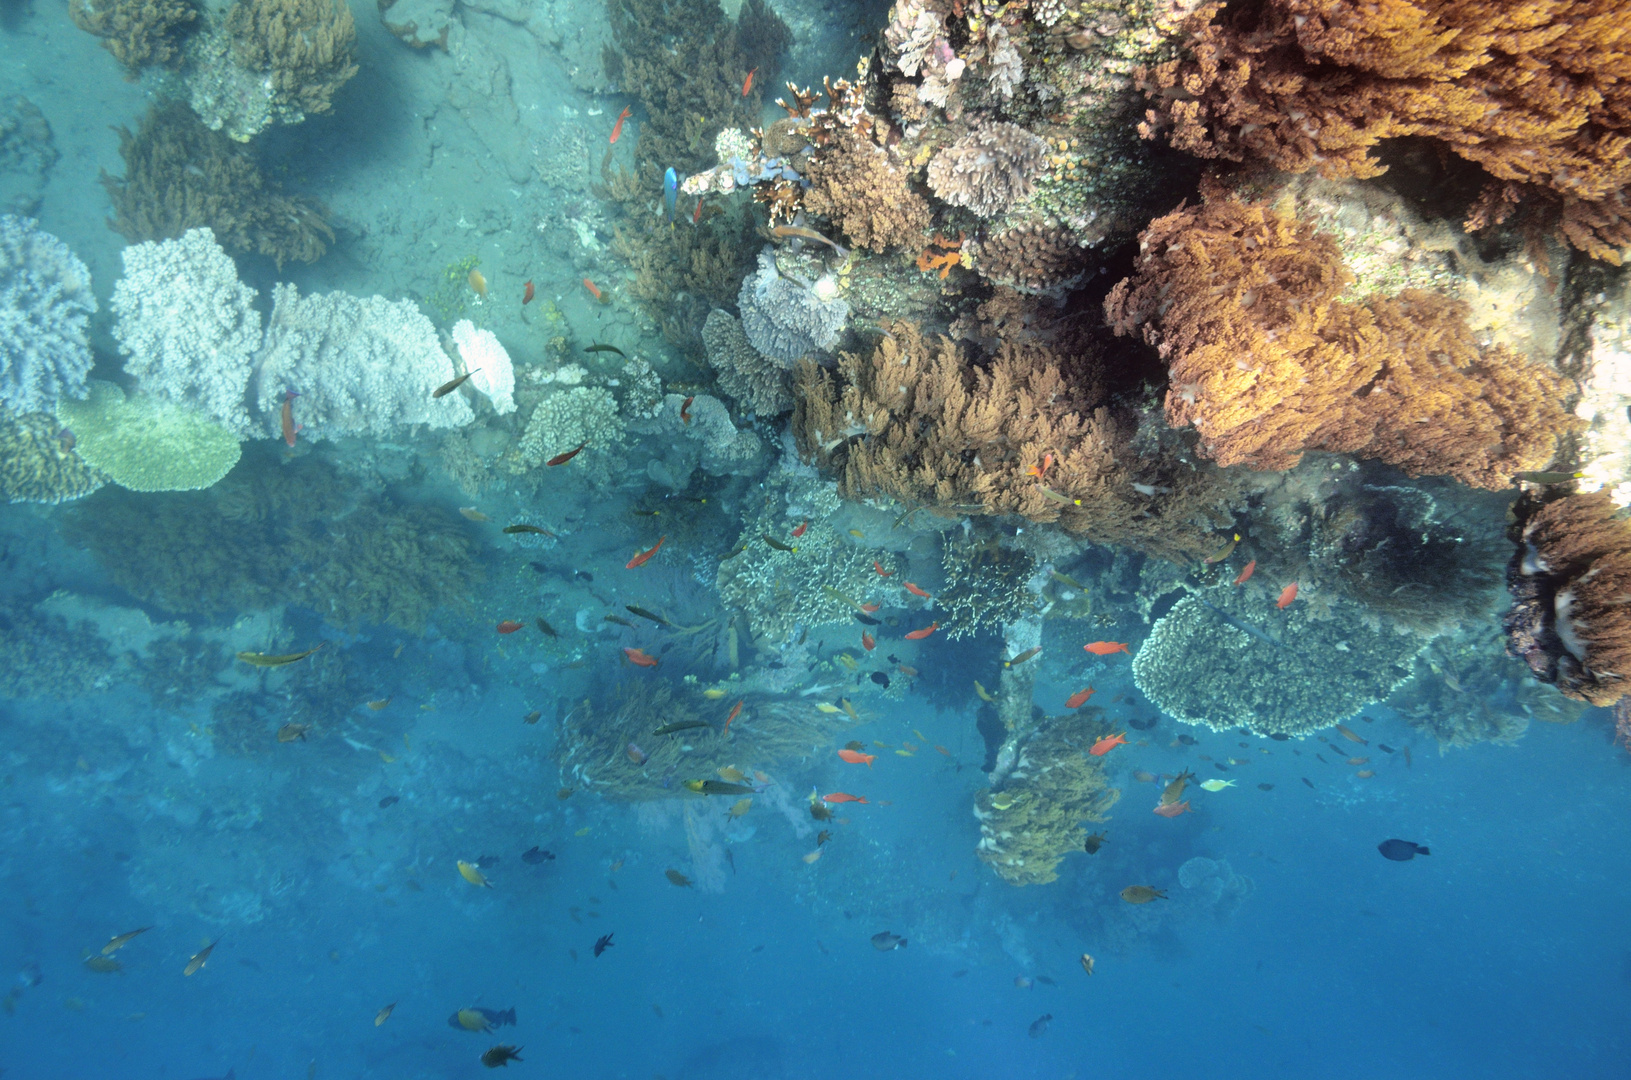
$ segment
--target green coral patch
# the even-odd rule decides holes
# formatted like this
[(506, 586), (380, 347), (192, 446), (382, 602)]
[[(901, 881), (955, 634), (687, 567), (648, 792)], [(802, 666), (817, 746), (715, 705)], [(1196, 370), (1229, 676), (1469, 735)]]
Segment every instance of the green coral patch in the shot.
[(241, 450), (238, 438), (197, 409), (147, 396), (129, 397), (115, 384), (92, 380), (88, 397), (83, 401), (61, 401), (57, 415), (76, 435), (75, 449), (88, 465), (107, 473), (113, 482), (134, 491), (148, 492), (193, 490), (211, 487), (226, 475), (239, 460)]

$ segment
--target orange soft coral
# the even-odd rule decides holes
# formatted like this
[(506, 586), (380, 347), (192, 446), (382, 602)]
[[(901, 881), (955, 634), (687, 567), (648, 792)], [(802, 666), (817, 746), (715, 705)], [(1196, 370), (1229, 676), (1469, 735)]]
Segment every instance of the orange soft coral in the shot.
[(943, 280), (947, 277), (951, 268), (962, 264), (963, 259), (961, 248), (966, 236), (960, 232), (959, 237), (954, 241), (944, 237), (932, 237), (929, 245), (919, 254), (916, 265), (920, 271), (929, 272), (939, 269), (939, 277)]

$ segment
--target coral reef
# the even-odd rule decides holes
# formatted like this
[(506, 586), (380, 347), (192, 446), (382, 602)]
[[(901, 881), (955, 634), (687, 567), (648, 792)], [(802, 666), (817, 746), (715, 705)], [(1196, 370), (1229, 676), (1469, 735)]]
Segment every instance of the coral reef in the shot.
[(1024, 552), (1002, 545), (1000, 535), (988, 535), (980, 539), (951, 533), (942, 540), (943, 585), (934, 594), (941, 628), (950, 640), (1000, 631), (1003, 627), (1036, 612), (1041, 603), (1031, 584), (1037, 568), (1034, 560)]
[(140, 393), (197, 408), (242, 439), (251, 437), (254, 428), (244, 401), (254, 357), (261, 343), (261, 315), (253, 306), (257, 291), (240, 283), (235, 266), (207, 228), (189, 230), (178, 239), (129, 245), (122, 253), (125, 275), (116, 283), (110, 304), (115, 320), (113, 333), (126, 357), (124, 367)]
[(1006, 211), (1013, 203), (1030, 195), (1038, 176), (1046, 167), (1047, 143), (1023, 128), (1005, 121), (986, 124), (937, 153), (928, 165), (927, 180), (936, 196), (953, 206), (966, 207), (981, 218), (991, 218)]
[(1079, 284), (1086, 268), (1082, 250), (1070, 232), (1057, 225), (1027, 223), (991, 235), (980, 241), (974, 263), (980, 274), (993, 282), (1026, 292), (1058, 296)]
[(524, 431), (507, 460), (510, 471), (519, 473), (541, 467), (549, 459), (583, 445), (583, 451), (559, 468), (583, 472), (598, 480), (606, 478), (624, 439), (624, 423), (613, 395), (601, 387), (574, 386), (545, 395), (532, 411)]
[(1193, 894), (1194, 901), (1211, 912), (1214, 920), (1221, 923), (1234, 913), (1254, 890), (1254, 882), (1249, 878), (1235, 872), (1227, 861), (1197, 856), (1184, 862), (1178, 870), (1179, 885)]
[(728, 408), (719, 400), (709, 395), (692, 395), (687, 411), (691, 418), (689, 424), (679, 420), (679, 414), (686, 399), (675, 393), (665, 397), (662, 415), (671, 418), (666, 426), (670, 437), (683, 435), (699, 449), (699, 466), (707, 473), (714, 476), (756, 474), (762, 467), (767, 453), (763, 440), (749, 428), (738, 429), (732, 422)]
[(60, 240), (39, 230), (34, 220), (0, 214), (0, 403), (19, 413), (50, 412), (63, 399), (82, 397), (93, 360), (86, 339), (86, 324), (97, 308), (87, 267)]
[(1615, 263), (1631, 241), (1631, 156), (1631, 87), (1624, 52), (1623, 9), (1617, 0), (1533, 0), (1524, 4), (1492, 6), (1479, 0), (1435, 0), (1378, 7), (1353, 0), (1266, 0), (1250, 4), (1209, 3), (1192, 14), (1186, 55), (1139, 73), (1153, 105), (1141, 130), (1149, 138), (1165, 132), (1174, 146), (1198, 155), (1239, 161), (1254, 157), (1293, 172), (1317, 168), (1326, 176), (1375, 176), (1383, 170), (1373, 150), (1381, 140), (1423, 135), (1484, 168), (1493, 179), (1469, 217), (1470, 226), (1501, 218), (1523, 199), (1544, 201), (1573, 245)]
[(764, 417), (778, 416), (794, 408), (790, 376), (785, 368), (766, 359), (750, 343), (738, 320), (726, 311), (715, 309), (706, 319), (701, 334), (707, 357), (720, 391), (735, 400), (739, 409)]
[(70, 0), (69, 15), (79, 28), (103, 39), (103, 45), (123, 66), (131, 79), (138, 78), (142, 68), (149, 65), (178, 68), (184, 59), (183, 46), (198, 17), (198, 10), (190, 0)]
[(280, 267), (287, 260), (311, 262), (322, 255), (334, 236), (319, 207), (304, 198), (284, 195), (264, 176), (251, 151), (206, 128), (184, 103), (174, 102), (151, 109), (134, 135), (120, 127), (120, 153), (126, 165), (124, 177), (101, 176), (116, 215), (109, 225), (133, 242), (174, 239), (195, 228), (208, 227), (227, 251), (258, 253), (272, 258)]
[(58, 503), (80, 498), (107, 484), (108, 476), (87, 465), (71, 448), (71, 440), (63, 436), (61, 422), (49, 414), (18, 414), (0, 405), (0, 498), (7, 502)]
[(79, 698), (93, 691), (108, 689), (114, 680), (115, 660), (96, 633), (86, 633), (84, 625), (72, 626), (60, 615), (36, 613), (24, 608), (0, 609), (0, 696), (10, 701), (40, 697)]
[(781, 272), (773, 249), (767, 247), (758, 255), (758, 271), (744, 280), (737, 298), (742, 327), (750, 343), (761, 355), (789, 367), (810, 351), (829, 349), (836, 344), (849, 317), (849, 305), (837, 296), (837, 284), (825, 276), (810, 284)]
[[(1520, 691), (1533, 684), (1522, 680), (1523, 666), (1503, 654), (1499, 632), (1486, 625), (1437, 637), (1415, 660), (1413, 678), (1388, 698), (1388, 705), (1414, 727), (1434, 737), (1442, 752), (1452, 747), (1462, 748), (1485, 742), (1511, 744), (1521, 737), (1528, 729), (1530, 706), (1521, 700)], [(1547, 690), (1542, 692), (1555, 701), (1564, 700)]]
[(128, 398), (118, 385), (93, 379), (85, 401), (59, 401), (57, 415), (73, 434), (75, 451), (88, 466), (103, 473), (115, 484), (139, 492), (187, 491), (211, 487), (230, 471), (241, 455), (240, 439), (197, 407), (143, 394)]
[(1569, 496), (1540, 506), (1520, 504), (1521, 546), (1508, 567), (1507, 582), (1514, 601), (1504, 620), (1510, 653), (1523, 659), (1538, 680), (1555, 685), (1566, 696), (1600, 706), (1611, 706), (1631, 689), (1625, 674), (1631, 671), (1631, 616), (1624, 599), (1631, 590), (1631, 528), (1608, 495), (1599, 492)]
[(888, 153), (851, 130), (843, 131), (835, 143), (812, 156), (803, 174), (810, 184), (802, 199), (805, 212), (829, 218), (852, 244), (881, 253), (893, 247), (917, 245), (930, 225), (931, 214), (927, 201), (911, 190), (904, 172), (891, 163)]
[(50, 125), (38, 107), (26, 97), (13, 95), (0, 99), (0, 214), (31, 215), (37, 212), (51, 168), (59, 158)]
[(411, 300), (389, 301), (379, 296), (361, 299), (342, 293), (301, 297), (294, 284), (278, 284), (254, 391), (264, 430), (274, 436), (280, 433), (280, 412), (288, 390), (298, 393), (292, 412), (306, 437), (321, 440), (361, 434), (386, 436), (405, 426), (425, 424), (433, 429), (463, 426), (474, 416), (461, 394), (432, 398), (433, 391), (456, 376), (453, 363), (440, 344), (434, 327)]
[(1422, 639), (1366, 625), (1362, 609), (1342, 600), (1331, 601), (1323, 618), (1306, 599), (1279, 611), (1271, 600), (1224, 587), (1185, 597), (1158, 620), (1131, 664), (1136, 686), (1160, 709), (1179, 720), (1223, 731), (1244, 728), (1260, 735), (1307, 735), (1353, 716), (1367, 704), (1383, 699), (1409, 676), (1412, 657), (1423, 647)]
[(1483, 347), (1467, 325), (1466, 304), (1420, 289), (1354, 303), (1336, 299), (1350, 279), (1332, 239), (1306, 222), (1229, 198), (1211, 198), (1201, 207), (1181, 209), (1152, 223), (1142, 235), (1137, 275), (1118, 284), (1106, 300), (1106, 311), (1117, 334), (1141, 333), (1170, 363), (1167, 417), (1174, 426), (1192, 425), (1201, 433), (1203, 450), (1222, 465), (1244, 464), (1257, 469), (1288, 469), (1308, 450), (1319, 449), (1379, 458), (1413, 475), (1443, 473), (1475, 487), (1504, 488), (1516, 472), (1543, 468), (1554, 456), (1558, 437), (1578, 424), (1561, 406), (1567, 384), (1548, 367), (1527, 360), (1501, 345)]
[(950, 339), (927, 340), (912, 323), (896, 323), (869, 354), (842, 353), (836, 375), (807, 362), (797, 371), (798, 400), (792, 427), (804, 457), (839, 473), (842, 492), (849, 498), (886, 496), (948, 516), (1017, 514), (1036, 522), (1059, 522), (1067, 531), (1103, 543), (1118, 543), (1175, 558), (1195, 556), (1210, 547), (1209, 532), (1226, 520), (1227, 489), (1211, 476), (1168, 454), (1139, 455), (1132, 444), (1140, 426), (1135, 416), (1099, 405), (1085, 393), (1094, 381), (1091, 352), (1066, 359), (1039, 343), (1005, 341), (985, 366), (976, 366)]
[(358, 70), (354, 61), (355, 25), (349, 9), (337, 0), (238, 0), (191, 49), (190, 105), (205, 126), (238, 142), (246, 142), (273, 123), (298, 124), (309, 115), (329, 112), (333, 96)]
[(514, 398), (515, 376), (512, 360), (502, 345), (491, 331), (477, 328), (468, 320), (461, 320), (452, 328), (451, 335), (463, 364), (463, 371), (471, 374), (469, 384), (489, 399), (495, 412), (501, 415), (516, 411)]
[(1607, 490), (1617, 506), (1631, 506), (1631, 274), (1621, 273), (1603, 293), (1602, 303), (1596, 306), (1588, 333), (1589, 349), (1580, 378), (1582, 393), (1574, 411), (1585, 424), (1579, 454), (1581, 477), (1579, 491)]
[(353, 490), (332, 468), (310, 455), (285, 462), (275, 450), (254, 444), (242, 467), (209, 491), (140, 496), (110, 488), (75, 506), (64, 527), (68, 540), (88, 547), (115, 584), (139, 599), (178, 613), (216, 616), (283, 604), (303, 604), (332, 625), (353, 631), (367, 625), (389, 624), (417, 634), (440, 605), (464, 605), (482, 573), (460, 519), (399, 505)]

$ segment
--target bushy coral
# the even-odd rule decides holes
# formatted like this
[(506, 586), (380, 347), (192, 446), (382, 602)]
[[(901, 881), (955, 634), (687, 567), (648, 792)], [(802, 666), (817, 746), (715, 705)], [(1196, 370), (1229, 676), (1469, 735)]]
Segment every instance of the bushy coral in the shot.
[[(1453, 747), (1463, 748), (1485, 742), (1512, 744), (1528, 730), (1530, 705), (1522, 700), (1522, 683), (1523, 666), (1502, 654), (1500, 634), (1484, 623), (1469, 630), (1445, 634), (1435, 639), (1414, 661), (1415, 675), (1389, 698), (1388, 705), (1409, 724), (1435, 738), (1441, 751)], [(1561, 704), (1565, 700), (1549, 690), (1534, 688)], [(1556, 709), (1540, 713), (1544, 718), (1562, 720)]]
[(189, 85), (191, 106), (207, 127), (244, 143), (273, 123), (298, 124), (309, 115), (329, 112), (334, 94), (358, 71), (355, 61), (355, 23), (347, 6), (334, 0), (237, 0), (194, 50)]
[(777, 416), (793, 408), (789, 374), (785, 368), (766, 359), (750, 343), (738, 320), (726, 311), (716, 309), (708, 315), (701, 333), (707, 357), (721, 392), (734, 399), (740, 409), (762, 416)]
[(0, 609), (0, 696), (12, 702), (36, 697), (81, 698), (94, 691), (108, 688), (114, 681), (115, 660), (100, 637), (81, 626), (72, 626), (61, 615), (38, 613), (25, 608)]
[(116, 384), (93, 380), (84, 401), (59, 401), (57, 415), (75, 436), (75, 452), (92, 468), (106, 474), (114, 484), (139, 492), (182, 491), (212, 487), (234, 467), (241, 454), (239, 437), (194, 406), (141, 393), (131, 398)]
[(198, 10), (190, 0), (70, 0), (69, 13), (76, 26), (103, 39), (103, 45), (124, 67), (131, 78), (138, 77), (141, 69), (149, 65), (177, 68), (184, 61), (183, 44), (198, 18)]
[(97, 308), (87, 268), (59, 239), (38, 229), (34, 220), (0, 214), (0, 403), (19, 413), (50, 412), (60, 400), (82, 397), (93, 361), (86, 337), (86, 323)]
[(1170, 363), (1166, 411), (1173, 426), (1194, 425), (1208, 454), (1222, 464), (1281, 470), (1295, 464), (1304, 450), (1322, 449), (1381, 459), (1411, 474), (1446, 474), (1472, 486), (1504, 488), (1516, 472), (1543, 468), (1555, 454), (1558, 437), (1577, 425), (1561, 405), (1567, 385), (1556, 373), (1499, 345), (1483, 347), (1467, 325), (1465, 305), (1437, 293), (1411, 289), (1354, 303), (1336, 299), (1350, 280), (1333, 241), (1307, 222), (1229, 198), (1213, 198), (1200, 207), (1181, 209), (1152, 223), (1142, 235), (1137, 275), (1115, 286), (1105, 307), (1117, 334), (1142, 333)]
[(981, 218), (990, 218), (1006, 211), (1013, 203), (1031, 194), (1037, 178), (1046, 167), (1047, 143), (1020, 126), (1006, 122), (987, 123), (939, 152), (929, 163), (927, 175), (930, 187), (939, 198), (953, 206), (966, 207)]
[(110, 306), (115, 317), (114, 334), (126, 356), (124, 370), (134, 378), (138, 392), (199, 409), (242, 439), (250, 437), (253, 427), (244, 400), (254, 357), (261, 343), (261, 316), (253, 305), (257, 291), (240, 283), (235, 266), (207, 228), (189, 230), (178, 239), (132, 245), (122, 252), (125, 274), (116, 284)]
[(1367, 625), (1363, 610), (1348, 602), (1332, 601), (1326, 616), (1318, 618), (1306, 598), (1280, 611), (1269, 597), (1230, 588), (1217, 588), (1183, 598), (1158, 620), (1131, 664), (1135, 683), (1148, 699), (1176, 719), (1222, 731), (1244, 728), (1260, 735), (1308, 735), (1355, 715), (1363, 706), (1382, 699), (1411, 675), (1411, 660), (1423, 645), (1422, 639)]
[(759, 254), (757, 272), (744, 280), (737, 299), (743, 329), (754, 348), (762, 355), (789, 367), (809, 352), (829, 349), (836, 344), (849, 316), (849, 305), (836, 295), (836, 286), (826, 279), (809, 282), (784, 274), (778, 266), (774, 250), (768, 247)]
[(411, 300), (389, 301), (379, 296), (361, 299), (340, 292), (302, 297), (294, 284), (276, 285), (254, 392), (263, 428), (269, 436), (280, 434), (281, 409), (289, 390), (297, 393), (292, 412), (307, 438), (328, 439), (361, 434), (384, 436), (411, 425), (426, 425), (434, 430), (468, 424), (474, 413), (457, 392), (433, 399), (433, 391), (456, 376), (453, 363), (441, 345), (434, 327)]
[(888, 153), (852, 130), (845, 130), (834, 144), (813, 155), (804, 172), (810, 188), (804, 193), (803, 206), (807, 213), (829, 218), (852, 244), (880, 253), (892, 247), (919, 245), (932, 219), (927, 201), (910, 189), (905, 172), (893, 164)]
[(88, 466), (72, 449), (72, 439), (62, 434), (62, 425), (54, 416), (47, 414), (18, 414), (0, 405), (0, 498), (8, 502), (58, 503), (82, 497), (102, 487), (107, 481), (106, 475)]

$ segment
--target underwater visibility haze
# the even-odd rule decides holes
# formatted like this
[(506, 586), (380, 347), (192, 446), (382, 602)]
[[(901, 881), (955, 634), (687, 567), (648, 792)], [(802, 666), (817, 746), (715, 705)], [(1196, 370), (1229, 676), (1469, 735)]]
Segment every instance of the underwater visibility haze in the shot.
[(422, 1080), (503, 1075), (602, 1080), (1070, 1080), (1139, 1076), (1624, 1080), (1631, 1062), (1631, 390), (1631, 18), (1621, 0), (377, 0), (0, 0), (0, 1079)]

